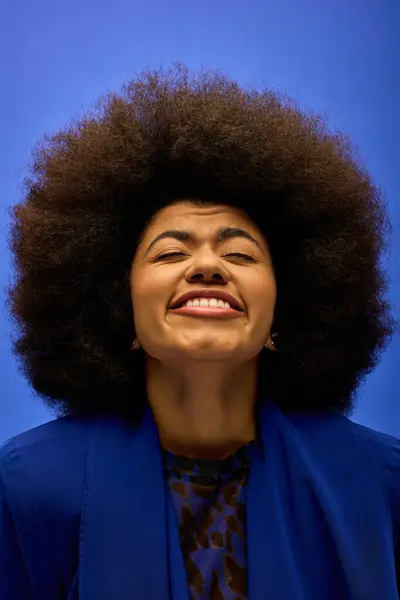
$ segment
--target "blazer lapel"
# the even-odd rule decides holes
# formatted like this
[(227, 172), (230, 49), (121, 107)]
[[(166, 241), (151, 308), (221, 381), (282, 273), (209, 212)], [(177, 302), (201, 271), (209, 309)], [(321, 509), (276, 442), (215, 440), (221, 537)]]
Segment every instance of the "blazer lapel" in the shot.
[(393, 550), (385, 541), (392, 538), (391, 524), (381, 487), (376, 482), (373, 466), (366, 461), (364, 452), (349, 430), (343, 417), (321, 411), (302, 416), (291, 414), (289, 419), (270, 401), (261, 404), (262, 450), (254, 460), (249, 478), (247, 513), (249, 588), (249, 600), (263, 600), (267, 597), (283, 599), (310, 600), (325, 598), (397, 598), (392, 570)]
[(104, 420), (100, 422), (97, 432), (92, 442), (87, 462), (86, 490), (81, 521), (79, 580), (79, 600), (125, 600), (129, 598), (153, 598), (159, 600), (169, 600), (167, 520), (165, 490), (157, 431), (150, 410), (148, 408), (141, 424), (133, 429), (121, 421)]
[(280, 413), (273, 403), (266, 401), (261, 403), (260, 412), (262, 446), (254, 458), (250, 474), (247, 493), (247, 534), (248, 556), (248, 600), (263, 600), (267, 597), (287, 599), (306, 600), (303, 590), (291, 543), (295, 533), (291, 531), (292, 519), (290, 515), (290, 508), (285, 501), (285, 467), (281, 457), (285, 453), (281, 430)]

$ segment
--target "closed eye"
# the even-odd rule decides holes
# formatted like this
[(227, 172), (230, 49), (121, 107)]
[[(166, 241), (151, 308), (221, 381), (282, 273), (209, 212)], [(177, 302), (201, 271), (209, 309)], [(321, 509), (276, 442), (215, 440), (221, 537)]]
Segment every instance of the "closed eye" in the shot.
[[(155, 262), (160, 260), (172, 258), (178, 258), (187, 256), (187, 254), (181, 251), (173, 251), (171, 252), (166, 252), (159, 255), (154, 259)], [(232, 252), (223, 255), (223, 258), (230, 257), (235, 257), (250, 262), (256, 262), (254, 258), (250, 255), (244, 253), (238, 252)]]
[(222, 256), (227, 257), (237, 257), (246, 260), (250, 262), (255, 262), (255, 259), (250, 255), (244, 253), (238, 252), (231, 252), (233, 253), (229, 253)]
[(187, 255), (183, 252), (179, 251), (172, 251), (174, 252), (169, 252), (163, 253), (155, 257), (154, 261), (156, 261), (169, 258), (173, 258), (185, 256)]

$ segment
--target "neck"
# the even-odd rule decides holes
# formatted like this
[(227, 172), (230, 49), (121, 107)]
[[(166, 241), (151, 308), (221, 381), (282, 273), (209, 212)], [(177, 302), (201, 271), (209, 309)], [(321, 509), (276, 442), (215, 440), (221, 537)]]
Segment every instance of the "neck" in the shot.
[(222, 366), (218, 363), (209, 363), (201, 361), (193, 361), (187, 365), (167, 366), (148, 357), (146, 383), (148, 398), (158, 430), (161, 444), (164, 449), (190, 458), (222, 459), (228, 456), (255, 437), (255, 408), (257, 392), (257, 361), (252, 361), (234, 369)]

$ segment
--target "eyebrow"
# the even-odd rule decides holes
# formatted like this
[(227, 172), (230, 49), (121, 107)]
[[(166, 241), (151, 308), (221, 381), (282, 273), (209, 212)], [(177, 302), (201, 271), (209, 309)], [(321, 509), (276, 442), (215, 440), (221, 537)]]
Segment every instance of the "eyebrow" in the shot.
[[(219, 243), (235, 238), (243, 238), (248, 240), (255, 244), (262, 252), (263, 250), (260, 244), (250, 233), (243, 229), (235, 227), (222, 227), (216, 232), (215, 240)], [(163, 232), (154, 238), (146, 250), (145, 255), (147, 255), (153, 246), (162, 239), (167, 238), (177, 239), (178, 241), (194, 243), (197, 239), (195, 234), (189, 231), (172, 229), (174, 230), (168, 230)]]

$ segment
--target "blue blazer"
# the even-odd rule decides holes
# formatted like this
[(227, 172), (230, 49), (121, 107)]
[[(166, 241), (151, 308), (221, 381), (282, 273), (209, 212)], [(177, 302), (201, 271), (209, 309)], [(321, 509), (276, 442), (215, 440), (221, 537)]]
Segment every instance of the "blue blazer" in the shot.
[[(151, 413), (148, 408), (141, 424), (133, 427), (116, 417), (87, 417), (77, 414), (55, 420), (8, 440), (0, 452), (0, 600), (189, 600), (189, 594), (174, 514), (164, 484), (158, 435)], [(396, 576), (399, 571), (400, 475), (400, 441), (356, 424), (344, 417), (328, 412), (302, 414), (282, 413), (273, 402), (265, 401), (260, 406), (260, 433), (264, 447), (252, 466), (247, 495), (247, 524), (249, 600), (398, 600)]]

